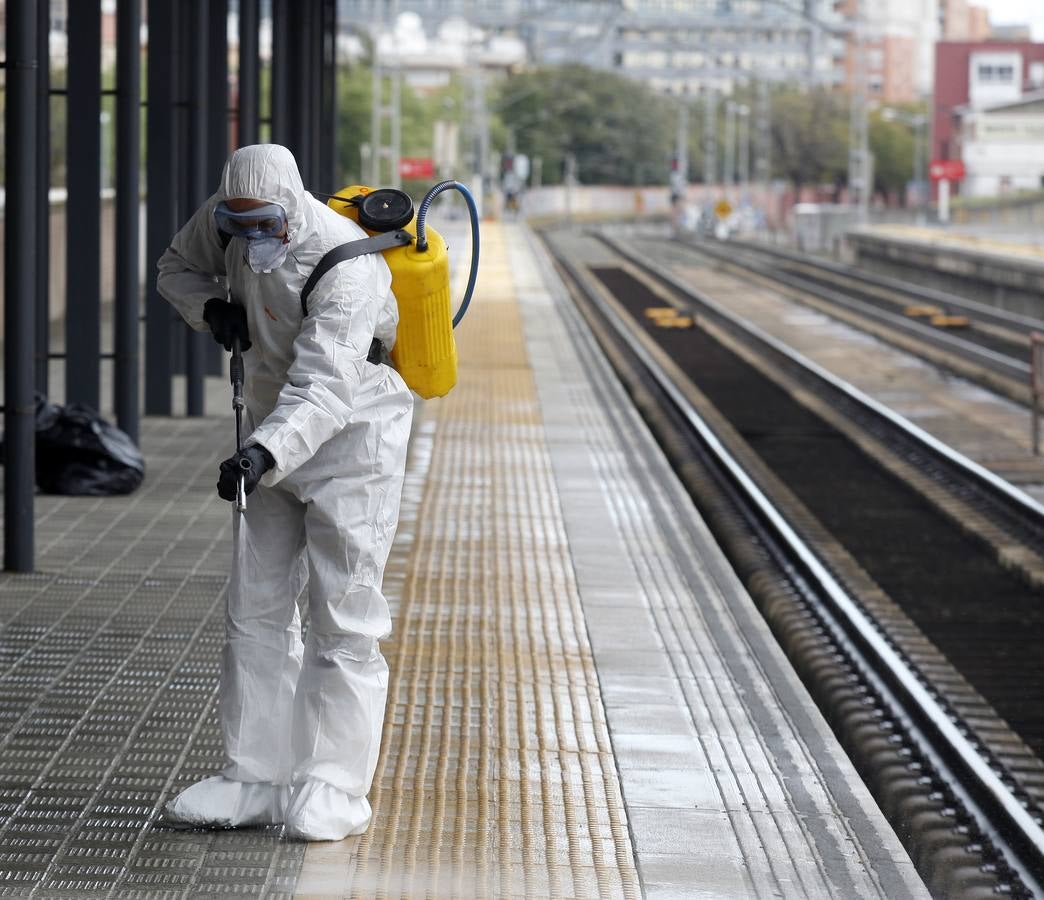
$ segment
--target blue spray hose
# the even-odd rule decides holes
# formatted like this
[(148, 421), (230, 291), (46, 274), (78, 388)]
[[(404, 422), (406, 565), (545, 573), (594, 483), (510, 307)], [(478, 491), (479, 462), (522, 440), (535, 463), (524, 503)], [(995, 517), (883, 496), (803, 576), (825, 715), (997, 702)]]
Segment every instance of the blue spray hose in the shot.
[(417, 250), (424, 253), (428, 248), (425, 223), (429, 207), (436, 196), (446, 190), (453, 188), (462, 194), (468, 207), (471, 223), (472, 243), (471, 266), (464, 297), (453, 319), (452, 324), (454, 328), (460, 323), (468, 308), (475, 288), (479, 261), (480, 243), (478, 211), (473, 197), (469, 190), (460, 182), (449, 180), (434, 185), (427, 193), (420, 204), (416, 218)]

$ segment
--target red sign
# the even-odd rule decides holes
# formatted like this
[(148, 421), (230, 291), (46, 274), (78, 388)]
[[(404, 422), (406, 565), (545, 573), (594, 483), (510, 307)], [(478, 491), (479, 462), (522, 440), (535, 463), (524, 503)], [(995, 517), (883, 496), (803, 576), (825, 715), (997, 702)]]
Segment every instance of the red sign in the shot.
[(929, 174), (932, 181), (939, 181), (943, 180), (952, 181), (957, 181), (963, 179), (966, 173), (964, 164), (962, 160), (938, 160), (931, 162), (929, 168)]
[(401, 157), (399, 163), (399, 174), (401, 178), (408, 179), (429, 179), (434, 177), (435, 172), (433, 159), (429, 158), (411, 157)]

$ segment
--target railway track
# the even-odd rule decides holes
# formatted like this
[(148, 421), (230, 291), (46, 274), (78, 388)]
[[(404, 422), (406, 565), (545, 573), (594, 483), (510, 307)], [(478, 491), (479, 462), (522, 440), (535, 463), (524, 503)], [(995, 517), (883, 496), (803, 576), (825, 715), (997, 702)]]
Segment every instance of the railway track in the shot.
[(604, 261), (587, 267), (558, 239), (547, 241), (588, 320), (792, 659), (914, 858), (931, 889), (938, 896), (992, 896), (994, 892), (1044, 896), (1044, 714), (1044, 666), (1038, 645), (1044, 620), (1044, 510), (1036, 502), (824, 372), (615, 242), (605, 239)]
[(756, 278), (787, 293), (792, 298), (865, 329), (890, 342), (1020, 402), (1029, 403), (1030, 333), (1044, 330), (1044, 320), (1013, 313), (955, 295), (856, 270), (786, 250), (747, 242), (691, 238), (679, 238), (674, 243), (690, 252), (711, 258), (722, 266)]

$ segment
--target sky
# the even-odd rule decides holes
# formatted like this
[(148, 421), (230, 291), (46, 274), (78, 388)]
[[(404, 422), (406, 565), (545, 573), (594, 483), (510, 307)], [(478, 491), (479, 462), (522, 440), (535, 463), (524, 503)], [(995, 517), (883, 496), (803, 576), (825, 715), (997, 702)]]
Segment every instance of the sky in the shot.
[(1000, 24), (1030, 24), (1032, 28), (1033, 38), (1039, 41), (1044, 41), (1044, 0), (972, 0), (973, 4), (986, 6), (990, 12), (991, 23)]

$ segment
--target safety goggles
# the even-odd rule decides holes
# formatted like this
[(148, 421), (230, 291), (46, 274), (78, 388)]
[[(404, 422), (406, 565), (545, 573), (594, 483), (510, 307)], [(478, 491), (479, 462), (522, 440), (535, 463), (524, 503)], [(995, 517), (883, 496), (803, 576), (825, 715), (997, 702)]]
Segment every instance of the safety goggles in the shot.
[(249, 240), (282, 236), (287, 228), (288, 221), (284, 209), (277, 204), (268, 204), (252, 209), (240, 212), (232, 211), (224, 201), (215, 206), (214, 215), (217, 228), (224, 233), (234, 237), (241, 237)]

